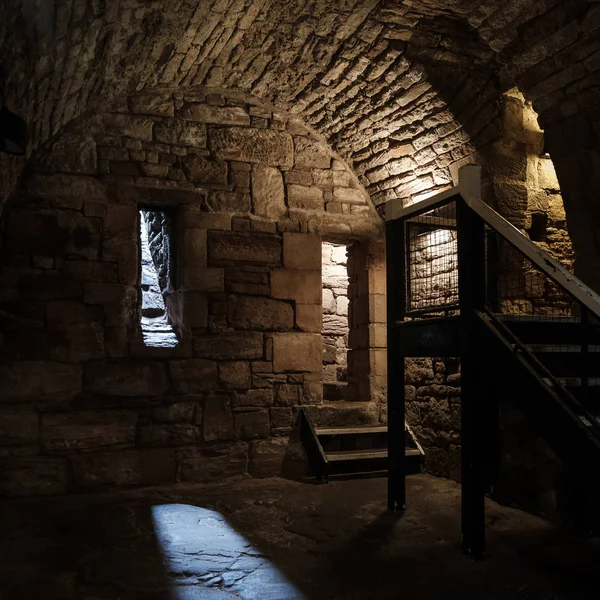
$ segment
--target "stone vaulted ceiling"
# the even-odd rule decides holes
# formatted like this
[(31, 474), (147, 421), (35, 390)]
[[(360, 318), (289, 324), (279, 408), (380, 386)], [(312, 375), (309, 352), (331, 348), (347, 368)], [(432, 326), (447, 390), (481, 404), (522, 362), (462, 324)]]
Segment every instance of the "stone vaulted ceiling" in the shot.
[[(134, 91), (201, 86), (239, 90), (297, 114), (314, 127), (353, 167), (377, 204), (395, 195), (413, 195), (449, 183), (434, 178), (435, 165), (454, 163), (497, 137), (498, 93), (517, 84), (545, 121), (591, 111), (600, 101), (598, 70), (600, 66), (600, 3), (583, 0), (256, 0), (2, 0), (0, 7), (0, 99), (29, 119), (34, 148), (42, 145), (76, 117), (100, 110), (122, 95)], [(6, 197), (25, 162), (3, 157), (0, 193)]]

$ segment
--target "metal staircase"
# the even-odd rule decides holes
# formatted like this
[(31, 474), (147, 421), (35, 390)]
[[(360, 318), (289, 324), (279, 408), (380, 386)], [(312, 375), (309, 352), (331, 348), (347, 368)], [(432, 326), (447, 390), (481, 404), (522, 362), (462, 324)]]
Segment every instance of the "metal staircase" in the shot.
[(481, 200), (481, 168), (471, 166), (460, 169), (459, 186), (407, 208), (397, 199), (386, 204), (388, 335), (388, 503), (390, 510), (402, 510), (405, 505), (405, 454), (402, 450), (405, 412), (404, 360), (409, 357), (435, 356), (461, 357), (462, 535), (464, 550), (477, 557), (485, 550), (484, 502), (492, 451), (490, 442), (496, 435), (498, 393), (507, 395), (565, 463), (574, 478), (586, 520), (592, 524), (600, 492), (600, 297)]

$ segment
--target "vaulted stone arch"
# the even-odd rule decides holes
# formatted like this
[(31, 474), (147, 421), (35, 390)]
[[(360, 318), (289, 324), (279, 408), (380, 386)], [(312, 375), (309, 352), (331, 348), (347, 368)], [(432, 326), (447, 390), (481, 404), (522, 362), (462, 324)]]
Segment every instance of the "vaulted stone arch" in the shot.
[[(14, 110), (28, 117), (34, 150), (80, 114), (101, 110), (122, 93), (162, 86), (191, 87), (199, 85), (243, 91), (298, 114), (317, 129), (360, 175), (375, 204), (397, 196), (418, 201), (419, 196), (450, 184), (450, 165), (498, 140), (499, 95), (516, 84), (540, 116), (540, 125), (550, 133), (548, 147), (558, 161), (557, 168), (563, 187), (574, 188), (565, 195), (572, 233), (586, 278), (590, 282), (592, 257), (598, 254), (593, 200), (598, 190), (593, 167), (597, 164), (598, 114), (598, 6), (584, 0), (531, 2), (488, 0), (484, 2), (355, 0), (334, 3), (321, 0), (293, 3), (276, 0), (217, 0), (213, 2), (105, 3), (100, 1), (41, 3), (31, 0), (7, 0), (0, 9), (0, 39), (5, 50), (0, 65), (3, 82), (0, 96)], [(26, 161), (3, 156), (0, 188), (3, 199), (11, 192)], [(576, 181), (569, 178), (568, 165), (581, 169)], [(565, 149), (577, 146), (584, 150), (565, 154)]]

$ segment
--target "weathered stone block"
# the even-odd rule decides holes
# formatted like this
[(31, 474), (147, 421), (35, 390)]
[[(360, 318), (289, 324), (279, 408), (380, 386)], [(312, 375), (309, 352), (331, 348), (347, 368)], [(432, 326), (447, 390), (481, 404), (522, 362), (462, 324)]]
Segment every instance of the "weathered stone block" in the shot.
[(321, 271), (315, 270), (276, 269), (271, 272), (271, 284), (272, 294), (274, 298), (295, 300), (299, 303), (304, 304), (321, 304)]
[(63, 494), (67, 492), (67, 465), (65, 460), (59, 459), (35, 457), (29, 457), (5, 461), (0, 481), (0, 492), (3, 497), (12, 497)]
[(136, 413), (125, 411), (106, 411), (104, 412), (80, 412), (43, 415), (41, 425), (41, 440), (42, 448), (47, 452), (60, 452), (85, 449), (134, 446), (137, 417)]
[(333, 194), (334, 201), (342, 203), (357, 204), (367, 204), (367, 199), (362, 191), (356, 189), (348, 188), (335, 188)]
[(327, 335), (343, 335), (348, 333), (348, 321), (347, 317), (337, 315), (333, 315), (325, 314), (323, 317), (323, 333)]
[(291, 427), (293, 423), (293, 413), (291, 408), (285, 407), (272, 407), (270, 410), (271, 428), (275, 429)]
[(319, 270), (321, 267), (322, 244), (319, 236), (296, 233), (283, 233), (283, 253), (284, 267), (288, 269), (300, 269)]
[(185, 266), (182, 270), (183, 287), (199, 292), (220, 292), (224, 290), (224, 270), (221, 268), (202, 268), (189, 266)]
[(219, 334), (201, 335), (194, 339), (194, 351), (196, 356), (215, 359), (244, 360), (255, 360), (263, 358), (263, 334), (256, 332), (224, 332)]
[(183, 164), (183, 170), (188, 180), (197, 183), (201, 183), (215, 185), (227, 185), (227, 163), (223, 161), (217, 160), (191, 155), (184, 157)]
[(269, 412), (266, 410), (252, 410), (254, 411), (236, 412), (234, 415), (234, 422), (235, 434), (237, 438), (247, 439), (258, 438), (265, 438), (270, 436), (270, 425)]
[(248, 454), (247, 444), (243, 442), (211, 445), (203, 448), (195, 448), (183, 449), (177, 453), (179, 469), (179, 480), (186, 482), (209, 482), (246, 473), (247, 468)]
[(141, 164), (140, 167), (142, 172), (146, 177), (157, 178), (167, 178), (169, 170), (169, 166), (162, 164)]
[(129, 343), (129, 339), (126, 327), (108, 327), (104, 329), (104, 347), (106, 352), (106, 356), (110, 358), (120, 358), (128, 356)]
[(322, 291), (322, 307), (325, 312), (330, 313), (335, 313), (336, 309), (336, 304), (335, 297), (331, 289), (324, 288)]
[(153, 133), (152, 135), (154, 121), (152, 119), (125, 114), (105, 114), (102, 118), (103, 122), (109, 130), (109, 133), (113, 133), (118, 136), (125, 136), (138, 139), (149, 142), (152, 141)]
[(251, 235), (223, 232), (210, 232), (208, 241), (209, 259), (215, 263), (226, 262), (255, 262), (273, 265), (279, 265), (281, 261), (281, 237), (255, 233)]
[(151, 425), (141, 427), (139, 431), (138, 444), (142, 446), (177, 446), (200, 443), (202, 440), (201, 430), (198, 426), (190, 424), (169, 424), (165, 425)]
[(231, 401), (228, 395), (215, 395), (205, 400), (203, 410), (203, 436), (206, 441), (229, 440), (234, 437), (233, 418), (231, 410)]
[(78, 175), (68, 175), (64, 174), (50, 175), (39, 175), (31, 174), (24, 183), (24, 191), (33, 196), (47, 197), (69, 199), (74, 200), (78, 199), (81, 204), (83, 199), (90, 200), (107, 201), (106, 192), (106, 185), (94, 177), (85, 177)]
[(267, 407), (273, 405), (273, 390), (269, 388), (262, 389), (251, 389), (245, 394), (237, 396), (234, 403), (234, 407)]
[(253, 296), (243, 296), (231, 295), (228, 302), (228, 318), (230, 325), (237, 328), (244, 329), (267, 330), (285, 330), (292, 329), (294, 325), (294, 312), (292, 307), (289, 303), (268, 298)]
[(212, 214), (204, 212), (193, 206), (186, 206), (183, 212), (183, 223), (185, 227), (230, 231), (232, 218), (231, 215), (219, 214)]
[(169, 362), (169, 367), (173, 388), (176, 392), (183, 393), (190, 393), (214, 390), (217, 386), (217, 363), (213, 361), (198, 359), (186, 359), (184, 360), (173, 360)]
[(287, 186), (288, 198), (288, 203), (290, 208), (295, 208), (307, 210), (323, 210), (324, 206), (324, 199), (322, 190), (316, 187), (291, 184)]
[(103, 313), (102, 308), (86, 306), (82, 302), (63, 300), (48, 302), (46, 306), (46, 311), (48, 322), (51, 326), (76, 325), (81, 324), (88, 324), (95, 321), (99, 322), (103, 320)]
[(24, 408), (20, 409), (9, 409), (0, 411), (0, 444), (5, 445), (16, 445), (37, 444), (39, 433), (39, 417), (34, 408)]
[(75, 326), (57, 322), (49, 325), (48, 332), (51, 345), (49, 349), (48, 359), (69, 362), (80, 362), (104, 357), (104, 328), (100, 323), (83, 321)]
[(100, 394), (126, 396), (159, 396), (165, 393), (167, 386), (167, 382), (163, 364), (153, 362), (131, 361), (96, 361), (86, 363), (84, 369), (84, 389), (90, 392)]
[(347, 320), (349, 305), (349, 299), (345, 296), (339, 295), (336, 302), (337, 306), (336, 309), (336, 313), (341, 316), (345, 316)]
[(154, 94), (150, 94), (148, 95), (143, 95), (133, 96), (130, 100), (130, 108), (133, 113), (154, 116), (174, 117), (174, 103), (172, 97)]
[(79, 281), (91, 281), (113, 283), (117, 281), (117, 266), (112, 263), (97, 261), (74, 259), (66, 259), (63, 265), (63, 272), (66, 276)]
[(112, 305), (120, 304), (125, 299), (127, 291), (127, 286), (115, 283), (84, 282), (84, 302), (87, 304)]
[(57, 257), (67, 256), (72, 258), (77, 256), (95, 260), (98, 256), (102, 226), (100, 219), (84, 217), (72, 211), (44, 210), (35, 211), (23, 210), (15, 210), (10, 212), (6, 229), (6, 247), (13, 251)]
[(57, 300), (80, 299), (82, 294), (82, 287), (79, 282), (59, 277), (49, 277), (29, 276), (18, 279), (18, 288), (21, 301), (36, 301), (43, 302)]
[(219, 379), (221, 386), (227, 389), (247, 389), (251, 387), (251, 376), (250, 363), (245, 361), (233, 361), (231, 362), (223, 362), (219, 363)]
[(107, 207), (107, 213), (104, 222), (104, 234), (117, 235), (134, 236), (136, 231), (139, 215), (136, 206), (112, 204)]
[(156, 407), (152, 413), (153, 419), (158, 422), (170, 423), (185, 422), (192, 422), (196, 406), (194, 403), (188, 402), (178, 402), (172, 404)]
[(241, 107), (224, 107), (205, 104), (189, 104), (181, 110), (181, 115), (183, 119), (204, 123), (211, 123), (225, 125), (250, 125), (250, 118), (247, 112)]
[(276, 168), (259, 165), (254, 165), (252, 171), (252, 190), (253, 210), (254, 214), (275, 220), (282, 216), (286, 211), (284, 187), (281, 172)]
[(251, 200), (250, 195), (247, 190), (238, 189), (233, 191), (209, 190), (207, 198), (203, 205), (207, 211), (215, 213), (224, 213), (245, 214), (250, 212), (251, 208)]
[(129, 236), (125, 237), (121, 236), (108, 236), (103, 238), (102, 247), (102, 255), (104, 260), (111, 261), (115, 261), (134, 262), (137, 267), (138, 247), (137, 241)]
[(304, 371), (313, 372), (319, 372), (322, 367), (322, 337), (316, 334), (302, 333), (275, 333), (273, 336), (273, 360), (275, 372), (294, 371), (300, 372)]
[(312, 172), (308, 171), (287, 171), (285, 174), (285, 184), (297, 184), (305, 186), (311, 186), (313, 182)]
[(272, 166), (278, 166), (290, 169), (293, 163), (293, 147), (291, 135), (276, 131), (231, 127), (233, 128), (212, 129), (209, 133), (209, 139), (211, 148), (219, 158), (230, 159)]
[(311, 333), (318, 333), (322, 331), (323, 319), (322, 307), (317, 304), (312, 305), (296, 304), (296, 326), (303, 331)]
[(66, 135), (54, 143), (52, 147), (52, 151), (41, 158), (36, 166), (50, 172), (85, 173), (92, 174), (97, 172), (97, 159), (96, 144), (92, 138), (80, 135)]
[(77, 365), (69, 365), (61, 363), (30, 361), (0, 363), (0, 401), (10, 402), (57, 397), (69, 398), (79, 394), (81, 390), (81, 367)]
[(276, 387), (274, 404), (281, 406), (294, 406), (300, 403), (300, 399), (302, 395), (302, 389), (300, 385), (292, 384), (283, 384), (276, 386)]
[(128, 287), (124, 301), (118, 304), (110, 305), (104, 305), (104, 309), (106, 316), (105, 325), (109, 327), (128, 326), (132, 326), (136, 315), (137, 297), (137, 289)]
[(207, 294), (201, 292), (183, 291), (179, 293), (182, 300), (183, 306), (183, 322), (187, 328), (203, 328), (207, 327), (208, 319), (208, 305)]
[(326, 147), (322, 144), (303, 137), (296, 137), (294, 140), (295, 154), (294, 167), (300, 169), (309, 169), (313, 168), (322, 169), (329, 169), (331, 165), (331, 157)]
[(265, 477), (276, 477), (281, 475), (285, 457), (289, 442), (286, 437), (277, 437), (267, 440), (258, 440), (251, 443), (249, 457), (249, 473), (254, 477), (264, 478)]
[(159, 485), (173, 482), (176, 474), (176, 466), (173, 451), (169, 449), (145, 449), (143, 450), (130, 450), (122, 452), (113, 452), (85, 453), (73, 456), (71, 460), (73, 478), (76, 489), (84, 489), (114, 485)]
[(166, 144), (186, 146), (196, 149), (206, 148), (207, 138), (206, 125), (194, 123), (177, 119), (173, 119), (165, 122), (155, 124), (154, 131), (154, 137), (157, 142)]

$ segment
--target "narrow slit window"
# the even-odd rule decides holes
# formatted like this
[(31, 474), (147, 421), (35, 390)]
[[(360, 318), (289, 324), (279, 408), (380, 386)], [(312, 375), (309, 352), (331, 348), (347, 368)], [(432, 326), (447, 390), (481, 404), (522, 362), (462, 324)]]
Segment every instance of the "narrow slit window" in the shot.
[(173, 294), (172, 273), (171, 222), (170, 214), (166, 211), (140, 209), (139, 213), (140, 233), (140, 252), (141, 294), (142, 298), (141, 309), (141, 328), (145, 345), (151, 347), (175, 347), (178, 343), (178, 338), (173, 328), (168, 309), (168, 297)]

